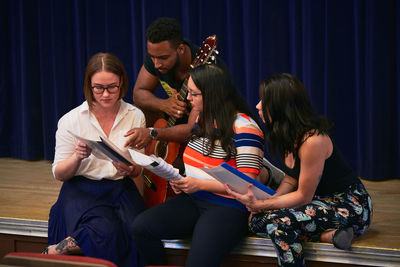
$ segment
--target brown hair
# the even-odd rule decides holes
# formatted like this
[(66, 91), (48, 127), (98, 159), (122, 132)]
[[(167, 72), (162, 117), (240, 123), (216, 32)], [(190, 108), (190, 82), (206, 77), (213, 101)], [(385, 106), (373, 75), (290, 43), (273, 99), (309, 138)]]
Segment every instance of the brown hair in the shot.
[(87, 65), (85, 74), (84, 87), (84, 93), (90, 109), (92, 108), (94, 99), (93, 92), (91, 86), (91, 79), (94, 74), (103, 70), (107, 72), (113, 73), (120, 78), (120, 93), (118, 99), (122, 99), (125, 95), (128, 89), (128, 82), (126, 72), (122, 63), (116, 56), (110, 53), (102, 53), (97, 53), (92, 56)]

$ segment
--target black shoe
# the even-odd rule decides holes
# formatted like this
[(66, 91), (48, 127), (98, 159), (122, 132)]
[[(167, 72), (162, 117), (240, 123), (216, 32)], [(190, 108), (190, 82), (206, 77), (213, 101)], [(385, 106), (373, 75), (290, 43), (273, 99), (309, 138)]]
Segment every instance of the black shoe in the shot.
[(354, 237), (354, 231), (352, 227), (348, 227), (350, 228), (339, 229), (336, 231), (333, 237), (333, 244), (336, 248), (344, 250), (348, 250), (351, 248), (351, 244)]

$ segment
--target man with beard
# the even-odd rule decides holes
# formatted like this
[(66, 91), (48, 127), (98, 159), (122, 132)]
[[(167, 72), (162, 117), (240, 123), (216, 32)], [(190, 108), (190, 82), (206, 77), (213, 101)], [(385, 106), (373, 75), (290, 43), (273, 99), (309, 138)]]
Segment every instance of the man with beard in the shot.
[[(191, 111), (185, 102), (178, 99), (178, 93), (186, 77), (191, 64), (199, 48), (187, 40), (184, 40), (180, 24), (174, 18), (159, 18), (150, 24), (146, 32), (147, 44), (147, 51), (144, 63), (137, 78), (133, 91), (134, 101), (135, 105), (142, 109), (146, 115), (147, 126), (152, 126), (154, 122), (154, 113), (162, 113), (177, 119), (175, 127), (163, 128), (135, 128), (128, 132), (126, 136), (131, 135), (125, 145), (137, 148), (142, 148), (155, 139), (180, 143), (185, 142), (190, 133), (198, 114), (196, 111)], [(158, 98), (154, 93), (160, 83), (169, 97), (166, 99)]]
[[(190, 65), (198, 52), (199, 47), (184, 39), (180, 24), (174, 18), (159, 18), (150, 24), (146, 31), (147, 45), (147, 51), (144, 62), (136, 81), (133, 91), (135, 105), (142, 109), (146, 116), (146, 123), (149, 128), (135, 128), (126, 133), (125, 136), (130, 136), (124, 146), (129, 146), (137, 149), (141, 149), (155, 139), (168, 142), (185, 143), (189, 139), (192, 129), (199, 114), (197, 110), (191, 110), (191, 107), (186, 104), (186, 99), (182, 101), (177, 98), (177, 94), (182, 86), (190, 68)], [(261, 170), (259, 180), (271, 186), (271, 182), (278, 184), (283, 177), (282, 172), (265, 160), (263, 163), (265, 168)], [(175, 126), (166, 128), (159, 127), (153, 128), (154, 121), (154, 116), (157, 112), (171, 116), (177, 119)], [(163, 88), (170, 98), (162, 99), (153, 95), (160, 83)], [(225, 71), (227, 71), (227, 65), (218, 57), (215, 63)], [(181, 154), (174, 163), (174, 167), (176, 167), (182, 171)], [(268, 178), (273, 176), (273, 180)]]

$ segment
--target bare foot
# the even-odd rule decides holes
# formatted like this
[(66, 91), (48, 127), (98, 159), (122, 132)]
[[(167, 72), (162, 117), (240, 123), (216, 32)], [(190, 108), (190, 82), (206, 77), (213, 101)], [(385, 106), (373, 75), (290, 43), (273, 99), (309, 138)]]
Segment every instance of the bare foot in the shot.
[(56, 247), (56, 245), (50, 245), (46, 247), (42, 252), (42, 254), (61, 254), (55, 249)]
[(42, 253), (45, 254), (61, 255), (76, 254), (81, 254), (82, 252), (78, 245), (77, 244), (76, 240), (71, 237), (67, 237), (59, 243), (57, 244), (51, 245), (45, 248)]

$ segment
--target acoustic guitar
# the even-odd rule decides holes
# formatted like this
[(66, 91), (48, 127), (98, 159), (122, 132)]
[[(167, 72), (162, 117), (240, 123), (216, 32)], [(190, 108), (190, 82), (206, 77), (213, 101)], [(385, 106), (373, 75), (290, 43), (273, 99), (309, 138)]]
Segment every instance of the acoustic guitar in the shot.
[[(153, 183), (151, 187), (147, 182), (144, 188), (144, 199), (148, 208), (162, 203), (167, 199), (174, 197), (175, 195), (173, 191), (166, 180), (146, 170), (143, 171), (144, 181), (149, 180)], [(155, 156), (163, 158), (167, 163), (172, 164), (181, 156), (183, 148), (182, 150), (179, 143), (154, 140), (147, 146), (145, 153), (146, 155), (150, 155), (154, 154)], [(216, 51), (217, 41), (216, 35), (211, 35), (204, 40), (201, 47), (196, 54), (190, 67), (190, 68), (194, 68), (200, 65), (208, 63), (214, 59), (213, 53), (219, 53)], [(154, 124), (153, 128), (166, 128), (174, 126), (176, 122), (176, 118), (171, 116), (167, 120), (160, 118)], [(185, 101), (188, 92), (187, 83), (189, 75), (187, 75), (177, 96), (180, 101)]]

